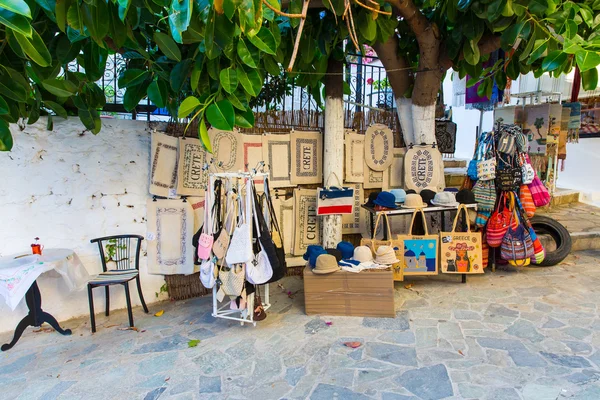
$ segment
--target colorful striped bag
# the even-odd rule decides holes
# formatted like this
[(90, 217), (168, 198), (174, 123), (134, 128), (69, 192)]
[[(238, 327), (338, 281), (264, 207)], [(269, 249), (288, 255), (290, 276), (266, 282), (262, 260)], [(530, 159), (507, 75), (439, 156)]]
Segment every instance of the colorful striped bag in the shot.
[(521, 185), (519, 191), (519, 199), (523, 210), (528, 218), (532, 218), (534, 216), (536, 209), (533, 199), (532, 195), (527, 185)]

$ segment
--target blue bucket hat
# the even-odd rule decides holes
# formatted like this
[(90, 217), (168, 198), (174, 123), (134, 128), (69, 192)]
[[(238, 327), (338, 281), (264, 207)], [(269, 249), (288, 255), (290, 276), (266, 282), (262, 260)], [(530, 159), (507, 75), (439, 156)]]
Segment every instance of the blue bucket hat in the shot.
[(307, 261), (309, 260), (311, 255), (315, 252), (321, 250), (325, 251), (324, 250), (324, 248), (322, 246), (318, 245), (309, 245), (304, 255), (303, 254), (303, 259)]
[(403, 189), (393, 189), (389, 192), (392, 193), (395, 197), (395, 203), (404, 203), (404, 202), (406, 198), (406, 191)]
[(343, 241), (339, 243), (338, 244), (336, 248), (340, 251), (342, 255), (342, 259), (344, 260), (352, 258), (354, 253), (354, 247), (351, 242)]
[(328, 254), (328, 253), (325, 249), (321, 247), (320, 249), (316, 249), (316, 250), (312, 252), (309, 258), (309, 265), (312, 269), (316, 267), (317, 259), (320, 256), (324, 254)]
[(397, 207), (395, 203), (395, 197), (392, 193), (385, 191), (380, 192), (375, 200), (373, 204), (392, 209), (396, 209)]

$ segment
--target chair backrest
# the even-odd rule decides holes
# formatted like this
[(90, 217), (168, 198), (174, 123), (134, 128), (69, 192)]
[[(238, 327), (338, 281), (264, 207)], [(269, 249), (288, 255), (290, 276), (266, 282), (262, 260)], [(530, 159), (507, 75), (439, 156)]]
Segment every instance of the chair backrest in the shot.
[(112, 270), (139, 269), (139, 258), (143, 236), (139, 235), (128, 234), (111, 236), (92, 239), (90, 243), (97, 243), (98, 245), (103, 271)]

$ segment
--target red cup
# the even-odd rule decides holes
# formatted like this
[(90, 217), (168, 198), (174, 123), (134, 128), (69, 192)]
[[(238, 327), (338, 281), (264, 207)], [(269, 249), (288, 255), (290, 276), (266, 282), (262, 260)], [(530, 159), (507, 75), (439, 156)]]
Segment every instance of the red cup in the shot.
[(43, 246), (39, 244), (31, 244), (32, 252), (32, 254), (42, 255), (42, 252)]

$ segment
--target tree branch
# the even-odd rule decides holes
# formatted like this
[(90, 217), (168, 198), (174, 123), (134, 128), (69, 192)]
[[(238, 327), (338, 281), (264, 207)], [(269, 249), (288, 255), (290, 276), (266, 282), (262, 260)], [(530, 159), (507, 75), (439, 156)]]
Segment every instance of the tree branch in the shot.
[(397, 35), (394, 32), (387, 41), (382, 43), (378, 42), (373, 45), (375, 51), (381, 62), (386, 70), (388, 80), (394, 93), (394, 97), (397, 98), (403, 97), (413, 83), (413, 79), (410, 74), (409, 65), (405, 58), (398, 54), (399, 42)]
[[(489, 54), (496, 50), (500, 48), (501, 41), (499, 35), (489, 35), (482, 37), (478, 44), (478, 47), (481, 55)], [(446, 70), (454, 66), (453, 60), (450, 59), (447, 53), (447, 46), (442, 45), (439, 58), (439, 63), (441, 67)], [(464, 54), (461, 52), (458, 59), (460, 60), (464, 59)]]

